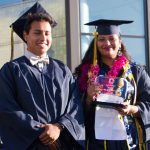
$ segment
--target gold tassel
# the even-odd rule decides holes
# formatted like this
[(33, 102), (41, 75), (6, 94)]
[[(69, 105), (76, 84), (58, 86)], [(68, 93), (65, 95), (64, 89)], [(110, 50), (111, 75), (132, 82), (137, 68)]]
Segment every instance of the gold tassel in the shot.
[(104, 142), (104, 150), (107, 150), (107, 143), (105, 139)]
[(86, 145), (86, 150), (90, 149), (88, 147), (89, 143), (89, 139), (88, 138)]
[[(139, 144), (138, 142), (139, 148), (139, 150), (142, 150), (144, 148), (143, 137), (143, 133), (141, 125), (139, 123), (137, 118), (133, 118), (135, 119), (136, 129), (137, 127), (138, 140)], [(131, 76), (135, 90), (134, 96), (134, 100), (133, 105), (137, 104), (136, 103), (136, 102), (137, 88), (136, 83), (133, 76), (132, 74), (132, 78)]]
[(93, 56), (93, 65), (95, 66), (97, 63), (97, 52), (96, 45), (98, 32), (94, 32), (93, 35), (94, 33), (94, 43)]
[[(95, 32), (93, 33), (94, 37), (94, 41), (93, 54), (93, 64), (90, 66), (92, 67), (97, 65), (97, 51), (96, 44), (98, 32)], [(88, 78), (90, 79), (92, 76), (91, 68), (88, 72)], [(90, 80), (89, 79), (89, 81), (90, 81)], [(89, 83), (90, 85), (90, 82)]]
[(14, 30), (13, 32), (13, 27), (11, 27), (11, 55), (10, 60), (13, 60), (14, 56), (14, 39), (13, 34)]
[(143, 150), (146, 150), (146, 144), (144, 142), (143, 146)]
[(142, 129), (137, 119), (135, 117), (135, 120), (137, 131), (139, 143), (139, 150), (143, 150), (142, 149), (144, 143), (143, 142), (143, 138)]

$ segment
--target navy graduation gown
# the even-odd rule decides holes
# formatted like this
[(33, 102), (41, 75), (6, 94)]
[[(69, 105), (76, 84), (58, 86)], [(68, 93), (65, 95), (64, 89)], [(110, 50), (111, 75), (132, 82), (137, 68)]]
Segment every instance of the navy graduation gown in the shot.
[(135, 81), (137, 85), (137, 101), (136, 99), (137, 103), (136, 104), (139, 108), (140, 113), (143, 126), (143, 131), (145, 134), (145, 138), (144, 136), (145, 141), (150, 141), (150, 78), (146, 71), (144, 67), (138, 65), (131, 67), (133, 74), (133, 75), (135, 79)]
[(39, 135), (43, 132), (43, 129), (38, 128), (37, 125), (41, 123), (60, 123), (64, 125), (67, 132), (74, 139), (81, 144), (84, 139), (84, 125), (82, 111), (82, 107), (80, 101), (78, 89), (76, 88), (76, 84), (68, 67), (59, 61), (50, 58), (50, 64), (48, 64), (44, 67), (42, 73), (35, 66), (34, 67), (24, 55), (22, 57), (7, 63), (3, 66), (0, 72), (0, 134), (7, 150), (25, 150), (30, 149), (41, 150), (45, 150), (49, 149), (48, 147), (43, 145), (38, 139)]
[[(137, 86), (137, 97), (136, 104), (139, 108), (141, 119), (140, 119), (143, 131), (143, 137), (145, 141), (149, 141), (150, 139), (150, 79), (144, 67), (137, 65), (133, 65), (131, 69)], [(88, 150), (104, 150), (104, 141), (102, 140), (96, 140), (95, 137), (95, 132), (94, 125), (95, 119), (94, 121), (95, 115), (95, 107), (92, 106), (90, 111), (87, 115), (86, 113), (86, 129), (87, 137), (89, 145), (88, 146)], [(107, 141), (107, 150), (128, 150), (130, 149), (127, 147), (127, 145), (126, 141)], [(101, 68), (101, 73), (104, 74), (108, 72), (109, 70), (108, 66), (103, 65)], [(132, 148), (129, 150), (134, 150), (139, 150), (138, 145), (134, 148)]]

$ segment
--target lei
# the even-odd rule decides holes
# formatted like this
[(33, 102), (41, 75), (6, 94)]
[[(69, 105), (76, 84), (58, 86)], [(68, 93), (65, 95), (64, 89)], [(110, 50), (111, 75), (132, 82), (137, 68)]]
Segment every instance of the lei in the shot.
[[(89, 64), (83, 64), (81, 68), (81, 75), (79, 79), (79, 85), (81, 92), (85, 92), (87, 89), (88, 84), (94, 84), (95, 80), (96, 76), (97, 77), (100, 70), (100, 68), (98, 64), (90, 66), (92, 65)], [(118, 56), (114, 62), (113, 66), (107, 74), (107, 77), (113, 78), (117, 77), (120, 71), (120, 70), (124, 69), (125, 73), (127, 70), (129, 62), (128, 61), (124, 55), (120, 55), (122, 56)]]

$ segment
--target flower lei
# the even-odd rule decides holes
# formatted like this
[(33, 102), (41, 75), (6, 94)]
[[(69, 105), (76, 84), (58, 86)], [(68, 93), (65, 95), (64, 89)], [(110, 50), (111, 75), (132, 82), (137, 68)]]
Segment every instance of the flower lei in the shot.
[[(93, 84), (94, 84), (95, 80), (96, 76), (97, 77), (100, 70), (100, 69), (98, 64), (90, 66), (90, 64), (83, 64), (81, 68), (81, 75), (79, 79), (79, 85), (81, 92), (85, 92), (87, 89), (88, 83)], [(113, 66), (107, 74), (107, 77), (113, 78), (117, 77), (121, 69), (126, 69), (125, 65), (126, 67), (128, 63), (128, 61), (124, 55), (120, 55), (122, 56), (118, 56), (116, 60), (114, 62)]]

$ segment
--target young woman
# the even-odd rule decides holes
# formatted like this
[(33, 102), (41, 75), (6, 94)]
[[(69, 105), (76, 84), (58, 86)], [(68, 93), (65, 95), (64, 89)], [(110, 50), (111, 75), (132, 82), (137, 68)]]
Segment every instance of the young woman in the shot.
[(99, 20), (88, 23), (87, 25), (93, 25), (98, 27), (95, 33), (95, 37), (91, 43), (83, 59), (81, 64), (76, 68), (75, 73), (77, 77), (78, 82), (82, 97), (85, 109), (86, 134), (87, 146), (87, 150), (142, 150), (146, 149), (144, 142), (150, 140), (150, 126), (148, 126), (150, 123), (150, 79), (148, 75), (145, 70), (145, 68), (132, 62), (129, 56), (121, 39), (119, 25), (124, 24), (130, 23), (133, 21), (107, 20)]

